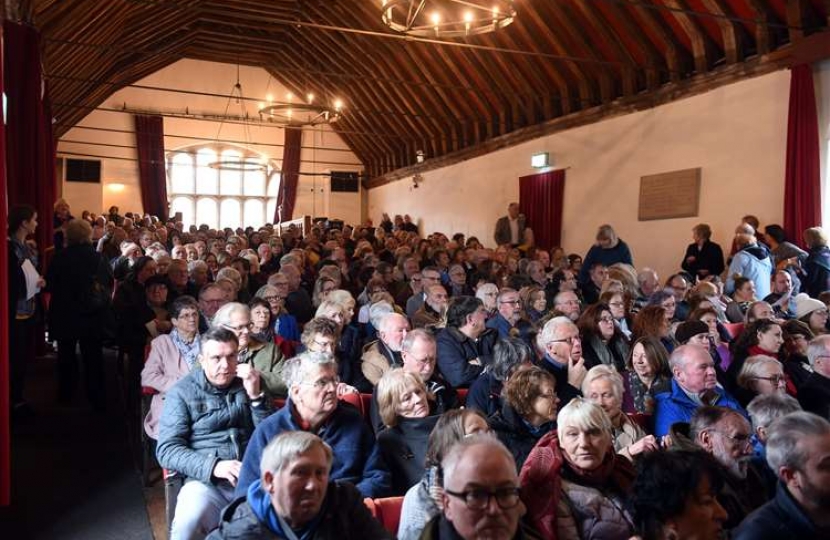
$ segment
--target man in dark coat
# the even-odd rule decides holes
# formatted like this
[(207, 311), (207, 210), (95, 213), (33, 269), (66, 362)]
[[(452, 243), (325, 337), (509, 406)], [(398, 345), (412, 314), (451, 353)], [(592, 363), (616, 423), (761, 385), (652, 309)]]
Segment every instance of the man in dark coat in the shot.
[(808, 412), (794, 412), (775, 421), (769, 429), (767, 444), (767, 461), (771, 468), (777, 473), (779, 480), (775, 497), (747, 517), (733, 535), (735, 540), (816, 540), (830, 537), (830, 482), (827, 471), (827, 464), (830, 460), (830, 423), (826, 420)]
[(801, 405), (804, 410), (817, 414), (823, 418), (830, 420), (830, 335), (825, 335), (814, 338), (808, 347), (808, 359), (812, 368), (812, 372), (798, 391), (798, 398)]
[(494, 238), (496, 245), (500, 246), (506, 244), (514, 246), (520, 245), (524, 243), (524, 233), (526, 226), (526, 219), (524, 215), (520, 213), (518, 203), (513, 202), (508, 205), (508, 215), (498, 219), (495, 227)]
[(261, 476), (250, 485), (245, 495), (237, 499), (224, 510), (219, 526), (208, 538), (212, 540), (228, 539), (247, 540), (301, 538), (311, 540), (340, 540), (389, 539), (394, 538), (370, 513), (360, 492), (351, 484), (331, 481), (329, 476), (333, 460), (332, 448), (315, 435), (302, 431), (288, 431), (274, 438), (264, 449), (260, 467)]
[(447, 312), (447, 326), (437, 336), (438, 359), (437, 363), (440, 374), (455, 388), (468, 387), (490, 362), (494, 346), (498, 338), (498, 333), (485, 327), (486, 313), (482, 301), (476, 297), (461, 296), (453, 298)]

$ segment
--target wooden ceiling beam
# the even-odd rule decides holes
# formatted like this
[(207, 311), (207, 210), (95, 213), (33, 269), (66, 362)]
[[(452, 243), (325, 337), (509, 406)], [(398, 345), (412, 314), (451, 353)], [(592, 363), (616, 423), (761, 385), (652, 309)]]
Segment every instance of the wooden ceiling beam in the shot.
[(684, 12), (687, 8), (686, 4), (681, 4), (680, 0), (663, 0), (664, 4), (674, 9), (667, 13), (676, 20), (691, 41), (694, 60), (695, 70), (699, 76), (708, 72), (710, 67), (714, 62), (713, 45), (697, 21)]
[(762, 55), (769, 53), (771, 49), (771, 37), (769, 27), (769, 21), (771, 17), (771, 11), (767, 2), (763, 0), (747, 0), (747, 5), (753, 13), (755, 18), (755, 36), (754, 36), (757, 54)]
[(786, 12), (789, 36), (790, 42), (794, 44), (804, 38), (805, 34), (804, 29), (805, 21), (805, 17), (807, 9), (807, 0), (787, 0), (786, 4)]
[(715, 20), (718, 25), (721, 32), (724, 48), (725, 57), (728, 64), (734, 64), (742, 61), (745, 56), (745, 35), (743, 27), (732, 21), (727, 17), (734, 17), (735, 15), (723, 0), (701, 0), (708, 11), (719, 16)]
[(644, 26), (658, 39), (663, 50), (663, 54), (669, 73), (669, 81), (675, 83), (680, 81), (684, 76), (686, 72), (686, 65), (683, 54), (684, 50), (677, 40), (676, 36), (667, 27), (666, 23), (649, 8), (645, 6), (635, 4), (633, 8), (636, 14), (635, 17)]

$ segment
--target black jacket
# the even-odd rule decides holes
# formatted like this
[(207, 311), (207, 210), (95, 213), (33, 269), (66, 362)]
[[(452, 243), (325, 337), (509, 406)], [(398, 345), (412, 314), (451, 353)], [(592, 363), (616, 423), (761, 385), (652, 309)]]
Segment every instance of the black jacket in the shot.
[[(433, 396), (430, 402), (430, 415), (440, 415), (447, 411), (458, 407), (458, 396), (457, 391), (444, 380), (439, 373), (434, 372), (431, 378), (424, 382), (428, 392)], [(380, 417), (377, 402), (377, 387), (373, 387), (369, 413), (369, 420), (376, 435), (385, 429), (383, 422)]]
[(793, 499), (785, 485), (779, 482), (776, 489), (776, 494), (774, 498), (747, 516), (731, 537), (735, 540), (818, 540), (830, 537), (830, 530), (820, 531), (805, 513), (800, 504)]
[[(498, 337), (497, 332), (491, 329), (487, 329), (475, 340), (469, 338), (456, 328), (446, 327), (438, 333), (436, 340), (437, 344), (437, 368), (445, 379), (455, 388), (468, 387), (491, 361), (494, 347)], [(473, 365), (468, 361), (477, 358), (481, 361), (481, 365)]]
[(403, 496), (410, 487), (418, 483), (424, 475), (425, 469), (425, 458), (428, 446), (428, 438), (440, 415), (423, 418), (399, 418), (396, 426), (381, 431), (377, 437), (377, 442), (380, 453), (387, 466), (392, 478), (392, 491), (391, 496)]
[[(721, 247), (717, 244), (708, 240), (704, 242), (702, 249), (698, 247), (697, 243), (689, 244), (683, 259), (681, 266), (683, 270), (696, 277), (703, 277), (712, 275), (719, 276), (725, 269), (723, 252)], [(691, 256), (695, 257), (694, 262), (688, 263), (687, 259)], [(700, 270), (705, 270), (709, 273), (701, 273)]]
[(827, 378), (813, 371), (801, 388), (798, 389), (798, 398), (802, 408), (806, 411), (814, 413), (825, 419), (830, 420), (830, 379)]
[(480, 375), (470, 387), (466, 399), (465, 407), (478, 410), (488, 417), (494, 414), (500, 410), (502, 406), (501, 391), (502, 393), (503, 383), (499, 381), (489, 372), (485, 372)]
[[(307, 540), (364, 540), (373, 539), (384, 540), (394, 538), (371, 514), (363, 502), (363, 497), (352, 484), (330, 482), (327, 489), (326, 498), (321, 509), (322, 519), (313, 535), (309, 536)], [(210, 540), (265, 540), (286, 538), (274, 533), (261, 523), (252, 510), (245, 496), (237, 499), (223, 510), (218, 528), (207, 537)]]
[[(109, 300), (112, 294), (113, 278), (110, 266), (90, 243), (69, 246), (56, 253), (49, 267), (46, 279), (48, 290), (51, 294), (48, 319), (49, 323), (50, 339), (64, 339), (101, 337), (103, 333), (106, 313), (109, 308)], [(96, 305), (92, 295), (101, 300), (101, 304)], [(99, 289), (97, 293), (92, 292), (95, 288)]]
[(830, 247), (823, 246), (810, 249), (809, 254), (804, 264), (803, 269), (806, 274), (802, 280), (802, 291), (806, 293), (813, 298), (817, 298), (821, 293), (830, 289)]
[(555, 427), (554, 421), (547, 424), (536, 433), (532, 433), (519, 414), (509, 405), (505, 403), (501, 410), (488, 419), (489, 426), (496, 434), (498, 438), (513, 454), (518, 470), (521, 469), (530, 452), (542, 436)]

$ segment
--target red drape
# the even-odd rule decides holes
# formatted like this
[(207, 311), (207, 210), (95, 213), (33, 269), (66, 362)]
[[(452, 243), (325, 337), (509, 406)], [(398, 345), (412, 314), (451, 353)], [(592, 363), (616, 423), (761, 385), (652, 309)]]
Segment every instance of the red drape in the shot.
[(808, 228), (821, 225), (820, 179), (820, 152), (817, 107), (814, 88), (812, 66), (803, 64), (792, 68), (789, 104), (788, 131), (786, 155), (784, 208), (784, 227), (791, 241), (803, 245), (803, 231)]
[(163, 117), (156, 115), (134, 115), (141, 195), (144, 212), (156, 216), (162, 220), (167, 220), (168, 206), (166, 184), (166, 174), (164, 144)]
[[(8, 506), (10, 502), (10, 414), (10, 389), (8, 384), (0, 384), (0, 506)], [(0, 347), (0, 380), (10, 381), (9, 370), (8, 338), (9, 312), (4, 305), (0, 310), (0, 339), (4, 345)], [(0, 220), (5, 224), (7, 220), (7, 210), (5, 162), (2, 158), (5, 154), (5, 130), (0, 128)], [(0, 234), (0, 291), (8, 291), (8, 254), (7, 238), (5, 234)], [(2, 52), (5, 42), (4, 36), (0, 35), (0, 95), (4, 93), (3, 74), (4, 61)], [(0, 109), (0, 121), (3, 121), (2, 113)]]
[(292, 219), (298, 188), (302, 134), (302, 128), (285, 128), (284, 152), (282, 164), (280, 189), (277, 204), (276, 214), (274, 218), (274, 222), (287, 221)]
[(5, 89), (8, 101), (6, 132), (6, 164), (8, 205), (28, 204), (34, 206), (38, 212), (37, 242), (42, 255), (45, 249), (52, 245), (52, 222), (53, 206), (56, 198), (55, 147), (52, 131), (52, 120), (47, 88), (42, 78), (40, 52), (40, 36), (38, 30), (30, 26), (6, 20), (4, 24), (4, 71)]
[(520, 195), (519, 200), (520, 212), (526, 216), (527, 224), (534, 232), (536, 246), (545, 249), (550, 249), (560, 245), (562, 229), (562, 214), (564, 194), (565, 170), (555, 170), (547, 172), (526, 176), (520, 178)]

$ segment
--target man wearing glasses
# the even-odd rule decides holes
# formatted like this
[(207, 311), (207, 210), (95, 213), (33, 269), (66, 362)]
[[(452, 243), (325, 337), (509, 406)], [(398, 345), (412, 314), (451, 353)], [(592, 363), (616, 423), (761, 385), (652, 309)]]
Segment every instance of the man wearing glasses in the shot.
[(582, 396), (580, 388), (587, 373), (585, 361), (582, 357), (582, 347), (578, 328), (568, 317), (558, 316), (548, 321), (538, 334), (536, 340), (537, 349), (542, 355), (541, 367), (551, 373), (556, 381), (555, 392), (560, 399), (562, 403), (569, 403), (572, 398)]
[(426, 293), (431, 285), (441, 284), (441, 275), (439, 269), (434, 266), (426, 266), (421, 272), (421, 292), (413, 294), (406, 302), (406, 314), (411, 319), (417, 311), (424, 303), (426, 299)]
[(495, 316), (487, 320), (486, 327), (498, 331), (500, 338), (518, 337), (525, 341), (532, 349), (532, 344), (529, 337), (532, 326), (527, 321), (522, 318), (522, 304), (520, 298), (519, 292), (510, 288), (503, 288), (499, 293), (497, 300), (497, 312)]
[(752, 461), (754, 453), (751, 438), (752, 433), (750, 423), (739, 413), (729, 408), (713, 406), (704, 406), (695, 411), (689, 426), (689, 435), (695, 445), (709, 453), (719, 462), (723, 469), (724, 486), (717, 498), (729, 515), (723, 526), (727, 530), (734, 528), (750, 513), (767, 502), (773, 496), (768, 491), (763, 475)]
[(442, 462), (444, 477), (442, 500), (443, 504), (443, 513), (433, 519), (426, 525), (422, 538), (433, 540), (481, 540), (526, 540), (542, 537), (519, 521), (526, 509), (519, 496), (519, 482), (513, 457), (503, 444), (491, 436), (476, 435), (465, 439), (455, 445)]
[(244, 496), (250, 484), (260, 477), (260, 462), (263, 450), (274, 437), (288, 431), (306, 431), (317, 435), (333, 449), (334, 457), (330, 476), (332, 480), (352, 482), (365, 497), (375, 498), (385, 496), (391, 487), (391, 479), (379, 455), (371, 428), (360, 413), (353, 407), (341, 403), (337, 397), (337, 363), (331, 355), (325, 353), (306, 352), (287, 361), (283, 373), (289, 396), (283, 408), (262, 422), (254, 433), (244, 457), (236, 491), (236, 497)]

